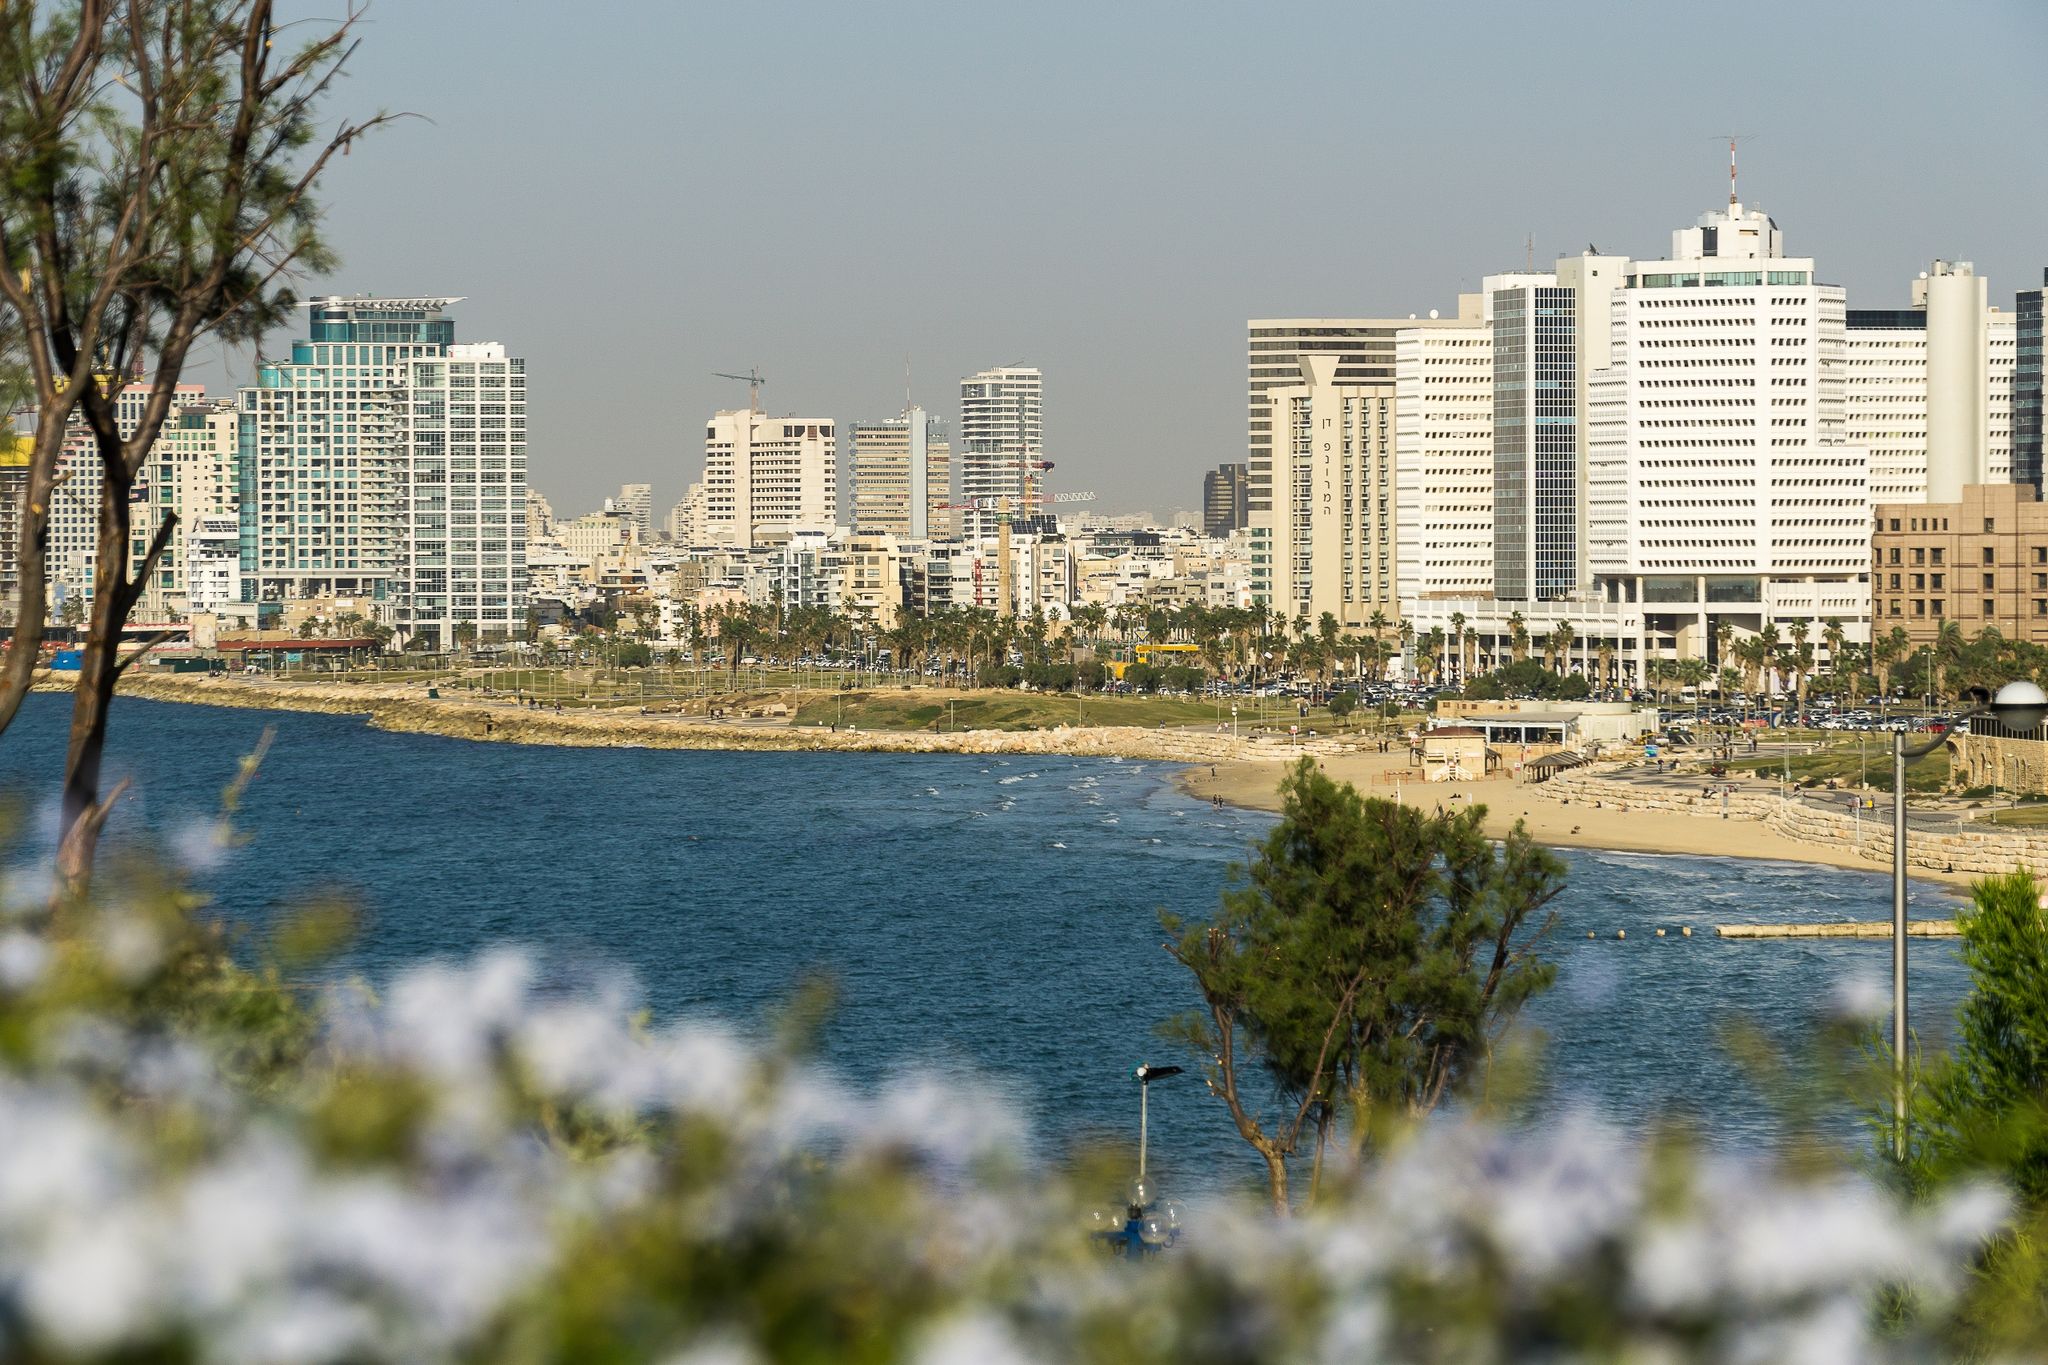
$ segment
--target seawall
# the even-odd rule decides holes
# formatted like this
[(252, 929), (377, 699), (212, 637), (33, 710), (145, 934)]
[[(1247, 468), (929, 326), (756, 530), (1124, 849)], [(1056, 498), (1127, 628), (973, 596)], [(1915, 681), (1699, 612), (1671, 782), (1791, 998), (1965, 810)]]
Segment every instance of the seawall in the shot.
[[(1890, 867), (1893, 855), (1889, 798), (1859, 818), (1851, 811), (1839, 811), (1767, 792), (1737, 790), (1727, 800), (1728, 819), (1756, 821), (1773, 832), (1801, 842), (1848, 851), (1877, 870)], [(1988, 827), (1938, 831), (1913, 828), (1907, 840), (1908, 866), (1958, 876), (2000, 875), (2021, 869), (2048, 876), (2048, 829), (2033, 831)], [(1545, 795), (1635, 810), (1657, 810), (1719, 820), (1723, 811), (1721, 797), (1652, 789), (1598, 774), (1565, 774), (1545, 784)]]

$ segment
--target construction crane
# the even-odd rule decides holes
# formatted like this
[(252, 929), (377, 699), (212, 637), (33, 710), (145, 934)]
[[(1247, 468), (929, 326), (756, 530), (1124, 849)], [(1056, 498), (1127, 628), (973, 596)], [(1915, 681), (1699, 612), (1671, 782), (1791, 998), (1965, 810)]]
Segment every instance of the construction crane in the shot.
[(722, 372), (713, 372), (714, 376), (747, 383), (749, 387), (749, 411), (759, 413), (758, 392), (761, 386), (765, 384), (765, 378), (759, 375), (756, 367), (751, 367), (747, 374), (738, 374)]
[[(998, 539), (998, 615), (1009, 618), (1015, 614), (1014, 577), (1011, 550), (1011, 506), (1008, 496), (991, 497), (983, 495), (963, 502), (942, 505), (945, 510), (995, 511)], [(1093, 501), (1097, 495), (1091, 491), (1039, 495), (1035, 502), (1039, 505)]]

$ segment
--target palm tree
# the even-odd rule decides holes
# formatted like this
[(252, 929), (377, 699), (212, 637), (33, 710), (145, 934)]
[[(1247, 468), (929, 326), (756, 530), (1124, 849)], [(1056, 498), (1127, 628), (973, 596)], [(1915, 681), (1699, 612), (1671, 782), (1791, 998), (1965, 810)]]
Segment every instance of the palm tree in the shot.
[(1467, 643), (1466, 618), (1463, 613), (1454, 611), (1450, 619), (1452, 626), (1451, 636), (1455, 649), (1458, 680), (1462, 684), (1468, 671), (1468, 664), (1466, 655)]
[(1567, 621), (1559, 621), (1549, 635), (1549, 650), (1555, 654), (1557, 662), (1556, 671), (1561, 678), (1570, 670), (1570, 653), (1577, 637), (1574, 628)]
[(1946, 684), (1948, 671), (1959, 662), (1966, 646), (1960, 625), (1952, 620), (1944, 620), (1939, 627), (1934, 646), (1934, 659), (1936, 666), (1936, 680), (1934, 689), (1938, 698), (1946, 695)]
[(1811, 627), (1808, 621), (1795, 622), (1790, 631), (1792, 646), (1789, 662), (1791, 666), (1795, 685), (1797, 712), (1802, 725), (1805, 719), (1806, 680), (1813, 658), (1813, 652), (1809, 644)]
[(1602, 637), (1596, 648), (1599, 676), (1599, 686), (1604, 689), (1612, 685), (1616, 651), (1614, 641)]
[(1527, 658), (1530, 642), (1530, 636), (1524, 617), (1520, 611), (1516, 611), (1508, 618), (1510, 632), (1512, 661), (1519, 664)]
[(1822, 638), (1828, 652), (1828, 658), (1831, 671), (1839, 671), (1839, 665), (1842, 659), (1846, 637), (1845, 629), (1838, 618), (1830, 617), (1823, 622)]

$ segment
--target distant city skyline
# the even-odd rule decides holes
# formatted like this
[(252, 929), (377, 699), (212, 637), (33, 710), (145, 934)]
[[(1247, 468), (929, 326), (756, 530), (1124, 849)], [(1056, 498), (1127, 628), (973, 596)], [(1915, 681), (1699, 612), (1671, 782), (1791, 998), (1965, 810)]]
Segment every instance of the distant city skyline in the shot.
[[(1854, 308), (1905, 307), (1911, 280), (1936, 257), (1973, 261), (2002, 309), (2048, 265), (2048, 178), (1981, 173), (1987, 157), (2047, 140), (2048, 13), (2021, 2), (1952, 6), (1935, 26), (1917, 5), (1815, 4), (1773, 13), (1769, 40), (1739, 53), (1700, 39), (1690, 13), (1608, 5), (1377, 8), (1320, 12), (1306, 35), (1263, 9), (1197, 5), (1161, 10), (629, 6), (603, 24), (578, 11), (442, 3), (373, 6), (364, 47), (329, 112), (417, 111), (334, 166), (323, 192), (341, 268), (303, 293), (463, 294), (464, 333), (530, 357), (537, 376), (531, 481), (567, 514), (597, 506), (623, 482), (647, 482), (665, 509), (701, 474), (704, 419), (745, 402), (745, 388), (712, 373), (761, 367), (763, 410), (869, 422), (901, 412), (907, 355), (913, 400), (953, 426), (961, 377), (1013, 363), (1043, 370), (1053, 488), (1093, 488), (1100, 512), (1199, 506), (1203, 471), (1243, 458), (1242, 329), (1250, 317), (1449, 315), (1482, 276), (1586, 249), (1650, 256), (1668, 231), (1725, 195), (1726, 134), (1741, 133), (1742, 197), (1788, 225), (1790, 252), (1818, 257)], [(248, 380), (248, 359), (210, 352), (190, 377), (222, 393)], [(607, 99), (511, 105), (506, 92), (564, 90), (601, 71)], [(760, 101), (757, 63), (692, 57), (750, 52), (802, 76)], [(1529, 118), (1534, 55), (1549, 52), (1541, 118)], [(1280, 164), (1318, 168), (1290, 200)], [(1292, 54), (1284, 64), (1246, 59), (1278, 43)], [(1360, 60), (1373, 72), (1370, 98), (1359, 99)]]

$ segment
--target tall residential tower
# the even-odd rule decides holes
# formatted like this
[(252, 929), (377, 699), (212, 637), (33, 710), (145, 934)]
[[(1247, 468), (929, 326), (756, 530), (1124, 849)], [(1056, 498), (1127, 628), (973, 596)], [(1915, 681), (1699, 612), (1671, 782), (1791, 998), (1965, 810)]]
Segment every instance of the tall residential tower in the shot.
[(970, 540), (994, 536), (1005, 509), (1014, 520), (1037, 515), (1044, 471), (1042, 374), (1037, 368), (1002, 367), (967, 376), (961, 382), (960, 419), (961, 501), (978, 504), (963, 513), (962, 532)]

